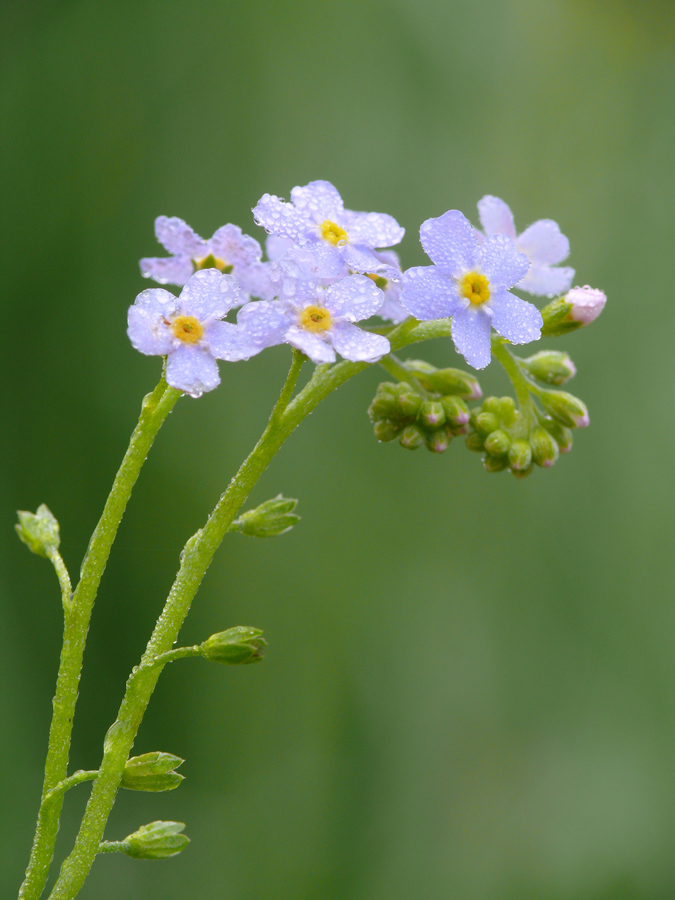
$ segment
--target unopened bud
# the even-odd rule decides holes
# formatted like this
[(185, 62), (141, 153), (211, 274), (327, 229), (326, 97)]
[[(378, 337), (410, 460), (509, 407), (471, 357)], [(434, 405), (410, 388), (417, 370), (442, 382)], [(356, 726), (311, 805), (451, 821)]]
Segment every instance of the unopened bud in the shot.
[(415, 392), (411, 389), (409, 389), (399, 395), (397, 401), (397, 406), (401, 415), (407, 418), (412, 418), (416, 417), (422, 403), (422, 399), (420, 395)]
[(475, 417), (473, 421), (473, 425), (477, 432), (485, 436), (486, 436), (499, 428), (499, 420), (495, 414), (491, 412), (480, 412)]
[(522, 361), (528, 371), (532, 376), (545, 383), (558, 386), (564, 384), (576, 374), (576, 369), (570, 357), (566, 352), (550, 351), (546, 350), (538, 353), (529, 358)]
[(385, 419), (395, 414), (397, 408), (396, 401), (398, 395), (396, 391), (390, 389), (396, 387), (392, 384), (382, 382), (379, 386), (376, 394), (368, 410), (368, 415), (373, 422), (379, 419)]
[(401, 433), (399, 440), (400, 444), (407, 449), (413, 450), (416, 449), (424, 443), (425, 439), (424, 435), (420, 428), (414, 424), (406, 426)]
[(32, 552), (43, 557), (47, 557), (50, 551), (59, 549), (60, 535), (58, 522), (46, 505), (41, 503), (35, 514), (27, 511), (18, 511), (19, 523), (15, 525), (18, 536), (29, 548)]
[(471, 432), (466, 438), (466, 445), (468, 449), (474, 452), (483, 452), (484, 446), (484, 440), (477, 432)]
[(558, 446), (560, 453), (564, 453), (568, 452), (572, 449), (573, 441), (573, 434), (571, 430), (553, 419), (549, 417), (545, 417), (542, 422), (543, 426), (551, 435), (556, 442)]
[(515, 471), (525, 471), (531, 466), (532, 458), (532, 449), (528, 441), (523, 439), (518, 439), (513, 442), (508, 453), (508, 459), (511, 469)]
[(258, 537), (272, 537), (285, 533), (295, 526), (300, 517), (293, 513), (298, 501), (294, 499), (284, 498), (281, 494), (274, 498), (265, 502), (255, 509), (245, 512), (230, 525), (230, 530), (239, 532), (246, 535)]
[(446, 451), (452, 438), (451, 434), (447, 428), (440, 428), (425, 436), (426, 446), (431, 452), (442, 453)]
[(561, 391), (546, 391), (538, 394), (542, 404), (552, 417), (562, 424), (570, 428), (583, 427), (589, 425), (589, 418), (588, 411), (584, 403), (579, 399), (567, 392)]
[(405, 364), (406, 368), (413, 372), (426, 389), (446, 395), (456, 395), (468, 400), (477, 399), (483, 395), (478, 381), (475, 376), (462, 370), (451, 368), (437, 369), (422, 360), (408, 360)]
[(511, 440), (507, 432), (501, 429), (497, 429), (490, 434), (486, 439), (484, 445), (485, 450), (491, 455), (495, 457), (503, 457), (508, 454), (511, 444)]
[(598, 289), (594, 289), (587, 285), (583, 287), (574, 287), (567, 293), (564, 299), (572, 306), (570, 313), (571, 319), (584, 325), (587, 325), (594, 321), (601, 313), (606, 303), (606, 296), (604, 292)]
[(439, 401), (425, 400), (420, 407), (418, 417), (420, 422), (425, 426), (429, 428), (437, 428), (443, 425), (446, 417), (443, 405)]
[(148, 753), (129, 759), (125, 766), (121, 784), (125, 789), (156, 792), (175, 789), (185, 777), (175, 771), (185, 760), (172, 754), (157, 751)]
[(441, 398), (441, 403), (445, 413), (446, 419), (452, 426), (465, 426), (469, 421), (469, 414), (467, 406), (464, 400), (456, 396), (449, 395)]
[(550, 433), (543, 428), (539, 427), (534, 429), (530, 434), (530, 443), (532, 450), (532, 456), (535, 463), (541, 467), (551, 467), (557, 461), (559, 453), (558, 445)]
[(237, 626), (211, 636), (200, 646), (202, 655), (207, 659), (230, 665), (257, 663), (262, 659), (267, 642), (261, 636), (263, 632), (259, 629), (243, 626)]
[(496, 457), (492, 455), (488, 455), (483, 458), (483, 465), (486, 471), (493, 473), (504, 471), (508, 466), (508, 459), (505, 457)]
[(178, 854), (189, 844), (189, 838), (181, 833), (185, 827), (184, 823), (165, 821), (156, 821), (143, 826), (126, 838), (123, 843), (123, 850), (130, 857), (141, 859), (157, 859), (168, 858)]
[(401, 425), (397, 422), (384, 419), (375, 422), (373, 427), (374, 433), (378, 441), (386, 442), (394, 440), (401, 433)]

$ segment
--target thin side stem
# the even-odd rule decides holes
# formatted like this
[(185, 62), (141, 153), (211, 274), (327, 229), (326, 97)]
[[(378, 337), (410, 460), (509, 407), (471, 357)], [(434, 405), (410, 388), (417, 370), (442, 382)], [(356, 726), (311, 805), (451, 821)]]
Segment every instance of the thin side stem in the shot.
[(60, 586), (64, 611), (66, 611), (70, 608), (72, 601), (72, 586), (70, 576), (63, 560), (58, 550), (51, 548), (47, 550), (47, 555), (55, 570)]
[[(52, 789), (66, 778), (74, 715), (78, 692), (84, 649), (95, 598), (121, 519), (143, 464), (160, 428), (182, 393), (169, 386), (162, 377), (155, 390), (144, 398), (139, 419), (105, 505), (102, 515), (93, 533), (81, 569), (78, 586), (65, 608), (64, 635), (50, 729), (42, 797), (30, 860), (19, 894), (20, 900), (38, 900), (44, 888), (53, 855), (63, 800), (62, 796), (45, 805), (44, 799)], [(62, 592), (65, 586), (70, 594), (69, 583), (62, 582)]]
[(398, 380), (410, 384), (413, 389), (422, 396), (428, 398), (429, 394), (412, 372), (411, 373), (393, 353), (379, 360), (379, 365), (386, 371)]
[(78, 770), (72, 775), (65, 779), (53, 788), (45, 795), (44, 802), (47, 803), (56, 797), (63, 794), (68, 790), (77, 785), (84, 782), (94, 780), (99, 774), (98, 770)]
[(516, 360), (505, 345), (503, 339), (493, 336), (491, 343), (492, 353), (502, 366), (512, 383), (515, 390), (519, 408), (523, 417), (522, 421), (525, 435), (529, 432), (530, 425), (534, 414), (534, 407), (530, 394), (530, 384), (521, 371)]

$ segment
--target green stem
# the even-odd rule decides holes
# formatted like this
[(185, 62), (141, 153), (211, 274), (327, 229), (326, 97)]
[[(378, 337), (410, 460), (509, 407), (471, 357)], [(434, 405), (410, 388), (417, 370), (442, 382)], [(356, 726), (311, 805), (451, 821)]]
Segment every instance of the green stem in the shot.
[[(221, 542), (248, 495), (282, 445), (304, 418), (334, 390), (370, 365), (366, 362), (340, 362), (327, 369), (319, 367), (303, 390), (289, 403), (299, 372), (298, 357), (295, 353), (290, 372), (264, 432), (220, 499), (203, 528), (190, 538), (184, 548), (178, 573), (139, 666), (128, 679), (126, 691), (115, 722), (108, 731), (104, 744), (104, 753), (98, 777), (91, 794), (73, 850), (64, 863), (49, 900), (73, 900), (79, 892), (90, 870), (99, 848), (131, 748), (162, 669), (153, 662), (163, 654), (170, 654), (200, 584)], [(421, 323), (408, 319), (389, 334), (392, 351), (417, 341), (450, 334), (449, 319)]]
[[(53, 855), (63, 800), (62, 794), (53, 802), (45, 804), (45, 798), (52, 789), (66, 778), (72, 729), (85, 644), (91, 615), (98, 588), (120, 522), (141, 468), (160, 428), (182, 392), (170, 387), (162, 377), (155, 390), (144, 398), (139, 419), (105, 505), (102, 515), (93, 533), (81, 568), (79, 585), (65, 607), (64, 636), (53, 706), (41, 803), (29, 865), (19, 893), (20, 900), (38, 900), (44, 888)], [(66, 588), (70, 597), (69, 583), (57, 569), (63, 592)]]
[(127, 845), (125, 841), (104, 841), (100, 843), (98, 853), (116, 853), (125, 852)]
[(202, 652), (201, 645), (194, 645), (179, 648), (164, 653), (152, 660), (143, 663), (142, 666), (147, 669), (158, 667), (162, 667), (166, 664), (175, 661), (179, 659), (195, 657), (202, 657)]
[(61, 590), (62, 598), (62, 602), (65, 612), (70, 609), (72, 601), (72, 588), (70, 576), (63, 560), (58, 550), (50, 547), (47, 551), (47, 555), (55, 570)]
[(72, 775), (62, 781), (48, 792), (45, 796), (44, 801), (46, 804), (56, 797), (62, 795), (71, 788), (83, 782), (94, 780), (99, 774), (98, 770), (78, 770)]
[(502, 366), (512, 383), (517, 397), (519, 408), (522, 414), (525, 433), (529, 432), (531, 421), (534, 414), (534, 407), (530, 395), (530, 384), (521, 371), (517, 361), (506, 347), (502, 338), (493, 335), (491, 342), (492, 353)]

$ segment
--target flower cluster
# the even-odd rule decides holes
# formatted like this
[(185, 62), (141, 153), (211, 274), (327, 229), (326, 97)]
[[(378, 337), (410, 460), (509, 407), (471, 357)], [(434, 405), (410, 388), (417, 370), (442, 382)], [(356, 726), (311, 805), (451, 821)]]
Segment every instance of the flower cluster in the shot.
[[(501, 199), (487, 195), (477, 204), (482, 230), (476, 229), (457, 209), (423, 222), (420, 231), (421, 243), (433, 264), (403, 271), (393, 247), (401, 241), (405, 231), (389, 214), (346, 210), (338, 191), (327, 181), (315, 181), (292, 190), (290, 202), (266, 193), (253, 209), (255, 222), (267, 231), (267, 260), (263, 260), (261, 245), (232, 223), (222, 226), (208, 240), (201, 237), (179, 218), (161, 216), (155, 221), (156, 236), (171, 256), (141, 259), (141, 274), (158, 282), (183, 287), (178, 297), (161, 288), (143, 291), (129, 311), (129, 337), (141, 353), (167, 356), (167, 383), (195, 397), (220, 383), (216, 360), (244, 360), (275, 344), (288, 343), (318, 365), (335, 362), (337, 354), (350, 361), (377, 362), (391, 351), (385, 328), (370, 329), (359, 324), (375, 316), (397, 325), (410, 316), (418, 320), (451, 319), (454, 345), (472, 367), (482, 369), (490, 362), (492, 329), (512, 344), (523, 344), (539, 339), (544, 323), (537, 307), (511, 292), (514, 286), (535, 295), (557, 295), (569, 290), (574, 270), (557, 265), (569, 254), (569, 243), (553, 220), (540, 220), (518, 235), (509, 208)], [(587, 314), (570, 325), (569, 305), (562, 299), (567, 329), (591, 320)], [(222, 320), (237, 308), (236, 322)]]

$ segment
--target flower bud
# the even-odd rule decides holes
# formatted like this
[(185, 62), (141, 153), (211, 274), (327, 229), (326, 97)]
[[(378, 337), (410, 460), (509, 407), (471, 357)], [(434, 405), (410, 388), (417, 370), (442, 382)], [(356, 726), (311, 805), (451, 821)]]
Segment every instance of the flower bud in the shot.
[(593, 289), (587, 285), (583, 287), (573, 287), (565, 296), (565, 301), (572, 306), (569, 314), (571, 319), (584, 325), (587, 325), (594, 321), (601, 313), (606, 303), (606, 296), (604, 292), (598, 289)]
[(418, 448), (425, 440), (424, 434), (418, 426), (414, 424), (406, 426), (401, 433), (399, 440), (400, 444), (407, 449), (413, 450)]
[(156, 821), (143, 826), (126, 838), (125, 837), (123, 850), (130, 857), (141, 859), (157, 859), (168, 858), (178, 854), (189, 844), (189, 838), (181, 833), (185, 827), (183, 823), (164, 821)]
[(175, 789), (185, 777), (173, 770), (178, 767), (185, 761), (181, 758), (168, 753), (155, 751), (131, 758), (126, 763), (122, 779), (121, 786), (125, 789), (156, 792)]
[(300, 517), (293, 513), (298, 501), (294, 499), (284, 498), (281, 494), (274, 498), (265, 502), (255, 509), (247, 511), (231, 524), (230, 530), (239, 532), (246, 535), (258, 537), (272, 537), (285, 533), (295, 526)]
[(429, 428), (438, 428), (444, 424), (446, 418), (444, 408), (440, 401), (426, 400), (420, 406), (418, 417), (420, 422), (425, 426)]
[(423, 361), (415, 360), (408, 360), (405, 364), (408, 369), (413, 372), (426, 389), (445, 395), (456, 395), (468, 400), (481, 398), (482, 392), (478, 380), (470, 373), (455, 368), (436, 369)]
[(422, 402), (422, 397), (410, 388), (399, 395), (397, 399), (397, 406), (400, 414), (406, 418), (416, 418)]
[(15, 525), (18, 536), (29, 548), (32, 552), (47, 558), (50, 551), (58, 550), (60, 542), (60, 535), (58, 522), (46, 505), (41, 503), (35, 514), (27, 511), (18, 511), (19, 523)]
[(377, 440), (385, 442), (394, 440), (400, 434), (402, 426), (397, 422), (394, 422), (386, 419), (382, 419), (375, 422), (373, 429)]
[(261, 637), (263, 632), (255, 628), (243, 626), (238, 626), (213, 635), (201, 644), (200, 649), (204, 658), (230, 665), (257, 663), (262, 659), (267, 641)]
[(548, 431), (541, 427), (532, 430), (530, 434), (530, 443), (532, 450), (532, 456), (535, 463), (541, 467), (550, 467), (558, 460), (559, 450), (557, 443)]
[(453, 426), (465, 426), (469, 421), (469, 414), (467, 406), (464, 400), (455, 396), (449, 395), (441, 398), (441, 403), (445, 414), (446, 420)]
[(567, 302), (563, 296), (554, 300), (546, 306), (540, 311), (543, 319), (543, 325), (541, 331), (541, 337), (561, 336), (581, 327), (581, 323), (574, 321), (570, 318), (570, 313), (573, 305)]
[(508, 452), (508, 458), (509, 464), (512, 470), (520, 472), (527, 470), (531, 466), (532, 458), (532, 449), (528, 441), (523, 439), (518, 439), (513, 442)]
[(551, 435), (556, 442), (558, 446), (560, 453), (565, 453), (571, 450), (573, 443), (573, 433), (567, 428), (549, 417), (545, 417), (542, 422), (543, 426)]
[(427, 448), (432, 452), (438, 453), (442, 453), (446, 451), (452, 438), (452, 435), (447, 428), (439, 428), (434, 431), (425, 435), (425, 440)]
[(503, 457), (508, 454), (511, 444), (511, 439), (507, 432), (501, 429), (497, 429), (490, 434), (486, 439), (484, 445), (485, 450), (492, 456), (497, 457)]
[(542, 404), (552, 417), (562, 424), (570, 428), (584, 427), (589, 424), (588, 410), (583, 402), (574, 396), (564, 391), (543, 391), (539, 395)]
[(486, 436), (499, 428), (499, 420), (495, 414), (491, 412), (479, 412), (474, 418), (472, 423), (476, 431), (482, 435)]
[(490, 455), (486, 455), (483, 459), (483, 465), (486, 471), (493, 473), (504, 471), (508, 466), (508, 460), (505, 456), (500, 458)]
[(564, 384), (576, 374), (576, 369), (568, 354), (564, 352), (552, 351), (542, 351), (522, 361), (528, 371), (532, 376), (545, 383), (558, 386)]
[(382, 383), (379, 386), (376, 394), (368, 410), (368, 415), (373, 422), (379, 419), (385, 419), (395, 415), (397, 408), (396, 402), (398, 394), (395, 390), (390, 390), (396, 386), (388, 383)]
[(468, 449), (474, 452), (483, 452), (484, 448), (484, 440), (477, 432), (471, 432), (466, 438), (466, 445)]

